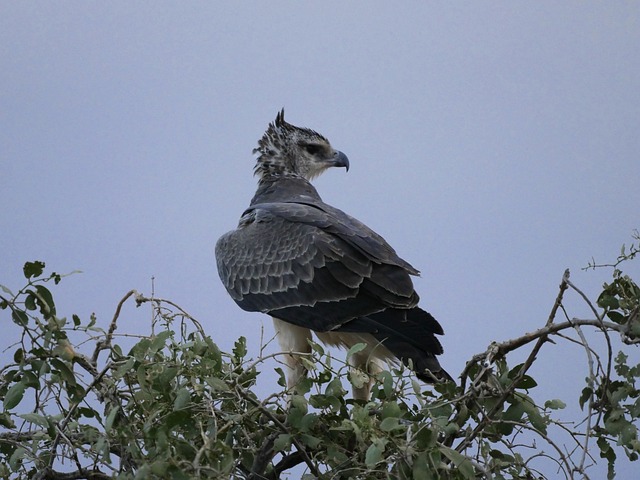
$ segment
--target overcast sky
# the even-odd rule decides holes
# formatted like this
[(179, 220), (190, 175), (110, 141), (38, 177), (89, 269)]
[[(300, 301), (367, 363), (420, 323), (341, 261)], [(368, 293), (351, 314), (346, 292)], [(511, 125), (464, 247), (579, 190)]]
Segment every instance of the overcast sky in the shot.
[[(609, 273), (580, 271), (591, 260), (611, 261), (640, 225), (640, 4), (633, 2), (402, 2), (269, 2), (2, 2), (0, 9), (0, 283), (16, 289), (21, 286), (22, 263), (40, 259), (58, 273), (82, 270), (56, 288), (60, 312), (87, 318), (92, 311), (106, 327), (120, 298), (132, 287), (149, 295), (152, 275), (158, 296), (172, 299), (200, 320), (221, 348), (228, 351), (240, 335), (248, 336), (250, 356), (259, 354), (261, 324), (269, 337), (273, 329), (269, 318), (241, 311), (224, 291), (216, 272), (213, 249), (217, 237), (236, 226), (255, 189), (253, 146), (282, 106), (290, 123), (318, 130), (349, 157), (352, 169), (330, 171), (315, 183), (324, 200), (365, 222), (385, 237), (403, 257), (424, 273), (415, 283), (423, 307), (435, 315), (445, 328), (443, 366), (456, 377), (466, 360), (495, 340), (505, 340), (544, 325), (565, 268), (571, 268), (573, 280), (593, 298)], [(542, 360), (533, 373), (543, 384), (531, 393), (539, 399), (562, 397), (575, 404), (586, 373), (584, 351), (565, 343), (545, 347)], [(121, 331), (148, 332), (148, 314), (128, 307)], [(570, 301), (570, 315), (589, 317), (588, 308)], [(628, 273), (640, 277), (638, 265), (630, 265)]]

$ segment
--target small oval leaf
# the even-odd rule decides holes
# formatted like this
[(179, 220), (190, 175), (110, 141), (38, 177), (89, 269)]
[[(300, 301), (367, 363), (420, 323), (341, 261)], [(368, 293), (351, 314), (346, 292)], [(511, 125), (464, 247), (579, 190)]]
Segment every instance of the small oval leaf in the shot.
[(4, 399), (3, 403), (5, 410), (9, 410), (13, 408), (18, 405), (23, 398), (26, 386), (23, 382), (18, 382), (11, 387), (7, 392)]

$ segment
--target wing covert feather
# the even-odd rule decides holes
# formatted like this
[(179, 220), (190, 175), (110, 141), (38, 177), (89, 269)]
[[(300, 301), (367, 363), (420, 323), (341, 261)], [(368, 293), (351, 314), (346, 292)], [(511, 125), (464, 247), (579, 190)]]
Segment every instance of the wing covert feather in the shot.
[[(255, 205), (244, 213), (237, 229), (222, 236), (215, 247), (219, 273), (225, 286), (234, 300), (245, 310), (286, 315), (290, 308), (298, 312), (295, 323), (311, 320), (316, 330), (331, 330), (359, 316), (377, 312), (389, 307), (412, 308), (418, 301), (409, 276), (418, 272), (397, 255), (384, 239), (353, 218), (324, 204), (320, 206), (301, 203), (267, 203)], [(313, 307), (313, 312), (300, 315), (300, 307)]]

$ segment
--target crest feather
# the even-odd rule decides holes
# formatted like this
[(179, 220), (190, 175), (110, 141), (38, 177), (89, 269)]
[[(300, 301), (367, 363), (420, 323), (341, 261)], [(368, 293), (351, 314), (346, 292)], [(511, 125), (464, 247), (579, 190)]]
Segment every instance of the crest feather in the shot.
[(306, 128), (297, 127), (286, 122), (284, 118), (284, 107), (277, 114), (274, 121), (270, 122), (267, 129), (258, 142), (258, 146), (253, 149), (253, 153), (258, 155), (253, 173), (262, 177), (266, 175), (279, 175), (298, 174), (302, 171), (297, 163), (303, 160), (298, 143), (318, 142), (325, 143), (329, 149), (331, 148), (327, 139), (316, 131)]

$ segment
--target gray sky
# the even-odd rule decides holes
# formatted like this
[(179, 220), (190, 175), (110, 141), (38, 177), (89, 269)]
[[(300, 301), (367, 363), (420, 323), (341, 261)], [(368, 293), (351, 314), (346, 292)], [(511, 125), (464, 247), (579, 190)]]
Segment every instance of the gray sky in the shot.
[[(362, 220), (387, 238), (400, 255), (424, 273), (415, 283), (423, 305), (445, 326), (443, 366), (455, 376), (473, 354), (484, 350), (491, 340), (505, 340), (544, 325), (565, 268), (571, 268), (573, 280), (594, 298), (608, 273), (580, 271), (590, 259), (611, 260), (640, 224), (640, 54), (640, 4), (633, 2), (470, 2), (466, 3), (404, 2), (400, 8), (389, 2), (271, 2), (108, 2), (3, 2), (0, 10), (0, 200), (2, 225), (0, 283), (19, 288), (23, 261), (39, 259), (56, 272), (84, 271), (56, 287), (60, 311), (86, 318), (93, 310), (106, 326), (118, 301), (131, 287), (150, 294), (150, 277), (155, 276), (156, 294), (174, 300), (199, 319), (221, 348), (229, 350), (239, 335), (248, 336), (250, 352), (258, 354), (261, 324), (271, 336), (270, 320), (241, 311), (226, 294), (216, 274), (213, 250), (217, 237), (236, 226), (255, 189), (252, 148), (282, 106), (289, 122), (318, 130), (351, 159), (351, 171), (330, 171), (315, 183), (324, 200)], [(562, 344), (543, 349), (544, 360), (532, 373), (544, 384), (533, 392), (538, 399), (561, 397), (575, 403), (586, 373), (583, 350)], [(129, 307), (121, 331), (147, 332), (148, 314)], [(571, 301), (570, 315), (588, 317), (587, 307)], [(637, 264), (628, 273), (640, 277)]]

